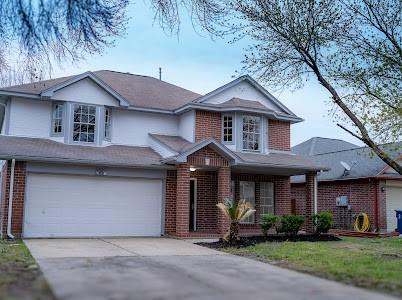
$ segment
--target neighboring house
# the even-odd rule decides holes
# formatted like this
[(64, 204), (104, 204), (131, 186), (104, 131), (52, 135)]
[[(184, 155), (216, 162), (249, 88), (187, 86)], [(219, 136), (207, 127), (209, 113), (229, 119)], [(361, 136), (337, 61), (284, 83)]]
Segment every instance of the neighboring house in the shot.
[[(291, 148), (292, 152), (309, 158), (317, 163), (328, 166), (331, 170), (321, 173), (317, 176), (318, 184), (318, 211), (329, 211), (333, 213), (335, 218), (335, 228), (348, 229), (353, 226), (353, 218), (357, 213), (364, 212), (368, 214), (372, 231), (394, 231), (397, 226), (396, 222), (395, 209), (402, 209), (402, 177), (389, 167), (366, 147), (360, 147), (341, 140), (315, 137)], [(292, 199), (295, 209), (295, 213), (302, 213), (304, 209), (305, 194), (304, 196), (305, 182), (304, 176), (295, 176), (291, 178), (292, 188)], [(387, 152), (396, 159), (400, 158), (401, 143), (384, 146)]]
[[(313, 183), (317, 172), (324, 168), (301, 156), (290, 154), (290, 125), (303, 120), (293, 113), (249, 76), (243, 76), (203, 96), (152, 77), (103, 70), (1, 89), (0, 100), (6, 107), (0, 142), (0, 158), (8, 162), (3, 167), (1, 218), (2, 236), (45, 237), (132, 236), (148, 236), (173, 235), (179, 237), (216, 236), (227, 230), (227, 221), (215, 205), (226, 198), (247, 199), (255, 205), (257, 213), (242, 224), (242, 233), (257, 231), (261, 213), (291, 214), (290, 175), (306, 174), (308, 182)], [(306, 205), (303, 214), (310, 216), (313, 210), (314, 189), (311, 183), (305, 190)], [(12, 202), (12, 210), (7, 209)]]

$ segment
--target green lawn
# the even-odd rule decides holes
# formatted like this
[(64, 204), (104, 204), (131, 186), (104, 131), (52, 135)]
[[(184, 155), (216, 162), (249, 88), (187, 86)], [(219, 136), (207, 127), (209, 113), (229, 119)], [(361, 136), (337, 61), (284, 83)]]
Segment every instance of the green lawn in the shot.
[(342, 237), (342, 241), (330, 242), (273, 242), (263, 243), (243, 248), (229, 248), (225, 250), (230, 253), (249, 256), (266, 261), (270, 261), (283, 266), (305, 272), (359, 286), (364, 287), (383, 290), (397, 295), (402, 296), (402, 238), (368, 239), (364, 239), (349, 237)]
[(35, 261), (22, 241), (8, 242), (0, 240), (0, 299), (4, 299), (11, 300), (16, 299), (21, 300), (30, 299), (53, 300), (54, 297)]

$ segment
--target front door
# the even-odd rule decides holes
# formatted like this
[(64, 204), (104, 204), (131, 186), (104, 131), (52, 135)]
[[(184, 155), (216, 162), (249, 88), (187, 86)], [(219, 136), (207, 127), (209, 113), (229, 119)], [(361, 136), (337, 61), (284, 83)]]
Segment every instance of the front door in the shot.
[(197, 192), (197, 182), (195, 178), (191, 178), (193, 179), (190, 179), (190, 200), (189, 219), (189, 231), (196, 231), (196, 212)]

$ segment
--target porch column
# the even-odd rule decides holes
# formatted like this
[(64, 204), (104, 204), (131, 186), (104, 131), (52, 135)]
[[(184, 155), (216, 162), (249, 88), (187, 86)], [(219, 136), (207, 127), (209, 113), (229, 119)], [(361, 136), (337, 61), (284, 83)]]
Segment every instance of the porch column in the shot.
[(316, 196), (317, 198), (316, 191), (316, 179), (317, 173), (315, 172), (310, 172), (306, 173), (306, 204), (305, 209), (306, 227), (306, 231), (308, 232), (312, 232), (314, 231), (313, 224), (311, 217), (316, 212), (314, 211), (316, 203)]
[[(229, 166), (225, 166), (218, 169), (218, 184), (217, 199), (218, 203), (224, 203), (224, 198), (230, 198), (231, 175), (231, 170)], [(224, 234), (228, 230), (230, 223), (226, 216), (223, 214), (218, 207), (217, 224), (217, 232), (220, 234)]]
[(188, 163), (184, 163), (177, 165), (177, 185), (176, 208), (176, 235), (179, 237), (187, 237), (189, 230), (189, 216), (190, 194), (190, 171)]

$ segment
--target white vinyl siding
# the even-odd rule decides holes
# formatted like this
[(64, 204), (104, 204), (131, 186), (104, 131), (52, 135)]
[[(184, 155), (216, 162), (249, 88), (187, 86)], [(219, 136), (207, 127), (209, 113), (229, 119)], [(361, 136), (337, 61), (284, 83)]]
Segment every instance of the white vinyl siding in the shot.
[(260, 182), (260, 202), (261, 214), (274, 214), (274, 186), (272, 182)]
[[(249, 181), (240, 181), (240, 199), (238, 200), (245, 200), (251, 203), (255, 208), (255, 182)], [(252, 224), (255, 223), (255, 214), (252, 214), (252, 215), (245, 219), (242, 223), (248, 224)]]

